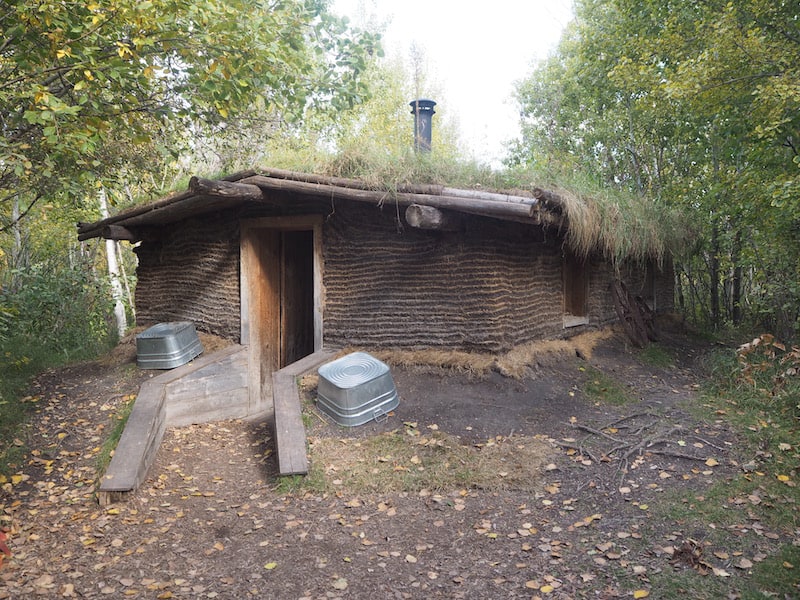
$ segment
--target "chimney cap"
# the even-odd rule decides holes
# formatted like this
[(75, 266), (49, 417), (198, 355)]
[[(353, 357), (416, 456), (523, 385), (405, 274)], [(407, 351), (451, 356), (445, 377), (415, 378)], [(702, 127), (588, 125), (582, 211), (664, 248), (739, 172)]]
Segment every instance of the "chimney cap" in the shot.
[(420, 99), (414, 100), (409, 103), (412, 109), (412, 114), (416, 114), (418, 112), (430, 112), (431, 114), (435, 113), (434, 106), (437, 104), (434, 100), (421, 98)]

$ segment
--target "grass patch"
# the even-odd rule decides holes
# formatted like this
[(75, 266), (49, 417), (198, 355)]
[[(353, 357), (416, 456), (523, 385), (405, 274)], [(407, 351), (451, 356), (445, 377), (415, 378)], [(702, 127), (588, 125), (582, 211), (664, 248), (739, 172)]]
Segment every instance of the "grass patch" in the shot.
[(766, 597), (789, 598), (800, 598), (800, 547), (792, 545), (784, 545), (778, 552), (759, 563), (753, 569), (753, 575), (749, 587), (742, 595), (742, 600), (751, 600), (762, 599)]
[(128, 419), (135, 403), (136, 395), (133, 394), (126, 397), (112, 418), (108, 436), (102, 445), (97, 458), (97, 470), (99, 477), (103, 474), (107, 468), (124, 430)]
[[(459, 438), (436, 430), (420, 431), (415, 423), (408, 422), (401, 428), (364, 438), (314, 436), (313, 427), (309, 427), (309, 474), (304, 477), (280, 478), (275, 489), (280, 493), (336, 493), (346, 490), (351, 494), (370, 493), (441, 491), (468, 488), (491, 490), (519, 490), (533, 492), (539, 490), (541, 476), (545, 465), (551, 462), (556, 451), (544, 438), (516, 436), (494, 438), (480, 444), (464, 445)], [(304, 424), (319, 418), (313, 407), (318, 375), (304, 376), (299, 382)]]
[(491, 490), (520, 490), (533, 493), (541, 489), (541, 475), (553, 456), (554, 448), (544, 439), (529, 437), (499, 437), (478, 445), (464, 445), (458, 438), (436, 431), (423, 435), (414, 424), (406, 424), (403, 428), (366, 438), (309, 438), (310, 471), (306, 477), (282, 478), (276, 486), (279, 493), (311, 492), (321, 494), (347, 491), (352, 494), (397, 492), (444, 491), (467, 488)]
[(663, 346), (657, 343), (652, 343), (638, 353), (639, 358), (644, 364), (663, 369), (669, 368), (673, 366), (675, 362), (675, 358), (673, 354)]
[(619, 406), (627, 404), (633, 401), (633, 397), (627, 389), (617, 381), (594, 367), (586, 367), (585, 372), (586, 380), (582, 387), (582, 391), (590, 401)]
[(657, 598), (661, 600), (717, 600), (728, 597), (727, 593), (731, 588), (730, 582), (712, 575), (703, 576), (691, 569), (667, 569), (649, 576), (651, 587), (651, 598)]

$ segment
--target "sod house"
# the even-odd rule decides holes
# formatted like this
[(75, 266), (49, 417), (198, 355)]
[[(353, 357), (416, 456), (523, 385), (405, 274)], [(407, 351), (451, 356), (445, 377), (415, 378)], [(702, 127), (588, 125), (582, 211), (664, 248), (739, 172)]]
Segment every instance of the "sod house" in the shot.
[(611, 282), (618, 277), (654, 311), (672, 310), (674, 281), (669, 262), (637, 261), (615, 266), (596, 252), (584, 257), (573, 253), (564, 235), (571, 225), (557, 194), (537, 189), (527, 197), (421, 185), (390, 192), (371, 190), (357, 180), (321, 177), (275, 170), (243, 172), (215, 181), (192, 178), (189, 190), (93, 223), (78, 224), (80, 240), (99, 237), (136, 242), (137, 266), (136, 313), (140, 325), (179, 320), (192, 321), (197, 328), (244, 345), (260, 342), (270, 367), (279, 369), (325, 346), (412, 349), (440, 347), (470, 351), (501, 352), (532, 340), (565, 337), (617, 320)]
[[(673, 309), (673, 275), (669, 259), (606, 260), (607, 253), (590, 247), (577, 252), (569, 234), (575, 224), (564, 196), (537, 188), (530, 193), (500, 194), (430, 185), (409, 185), (390, 191), (372, 189), (360, 180), (316, 176), (278, 170), (247, 171), (217, 180), (192, 178), (188, 190), (92, 223), (78, 224), (79, 239), (102, 238), (134, 242), (137, 256), (136, 314), (139, 325), (191, 320), (197, 329), (234, 341), (232, 348), (152, 379), (137, 400), (132, 419), (142, 430), (122, 437), (137, 457), (126, 476), (113, 463), (101, 489), (104, 493), (124, 492), (139, 484), (166, 427), (274, 411), (281, 473), (303, 473), (307, 466), (294, 377), (344, 347), (379, 350), (447, 349), (497, 354), (536, 340), (567, 337), (629, 316), (633, 296), (648, 313)], [(620, 288), (629, 296), (620, 301)]]

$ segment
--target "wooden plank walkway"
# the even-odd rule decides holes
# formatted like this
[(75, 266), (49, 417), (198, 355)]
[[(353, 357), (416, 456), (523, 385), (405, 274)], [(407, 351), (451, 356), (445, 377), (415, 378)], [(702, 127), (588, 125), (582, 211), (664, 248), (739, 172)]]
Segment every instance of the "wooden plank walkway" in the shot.
[(101, 506), (122, 500), (143, 482), (155, 457), (167, 427), (230, 418), (248, 417), (248, 401), (246, 385), (247, 349), (241, 346), (232, 346), (214, 353), (203, 356), (182, 366), (165, 372), (144, 383), (141, 387), (113, 457), (100, 482), (98, 497)]
[[(253, 416), (247, 392), (247, 347), (232, 346), (161, 374), (142, 385), (113, 457), (100, 482), (98, 496), (101, 506), (120, 501), (142, 484), (155, 457), (167, 427)], [(320, 350), (274, 373), (272, 390), (275, 413), (275, 436), (280, 475), (306, 474), (308, 470), (305, 429), (301, 417), (301, 407), (296, 378), (318, 367), (336, 356), (336, 350)]]
[(338, 351), (322, 349), (272, 374), (273, 383), (272, 387), (275, 423), (275, 437), (280, 475), (289, 475), (308, 474), (308, 463), (305, 429), (301, 417), (301, 405), (296, 378), (315, 369), (334, 358)]
[(138, 487), (146, 477), (147, 471), (154, 459), (163, 437), (166, 425), (165, 386), (149, 381), (142, 385), (112, 459), (101, 480), (98, 495), (99, 503), (104, 506), (123, 499), (125, 495)]

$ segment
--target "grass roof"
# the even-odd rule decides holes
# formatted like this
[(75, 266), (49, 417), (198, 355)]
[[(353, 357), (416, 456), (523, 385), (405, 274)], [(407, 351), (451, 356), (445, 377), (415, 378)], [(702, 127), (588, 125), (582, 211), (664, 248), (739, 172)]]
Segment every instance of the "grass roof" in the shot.
[(623, 260), (656, 260), (660, 265), (665, 257), (678, 254), (689, 245), (692, 238), (691, 228), (679, 210), (640, 196), (600, 185), (577, 174), (555, 176), (532, 169), (494, 170), (487, 165), (474, 162), (438, 157), (434, 154), (418, 154), (410, 151), (401, 157), (349, 152), (336, 155), (304, 168), (317, 174), (360, 179), (375, 189), (391, 191), (403, 185), (424, 183), (444, 185), (455, 188), (524, 193), (540, 188), (556, 193), (561, 199), (568, 222), (564, 242), (578, 257), (598, 253), (616, 264)]

